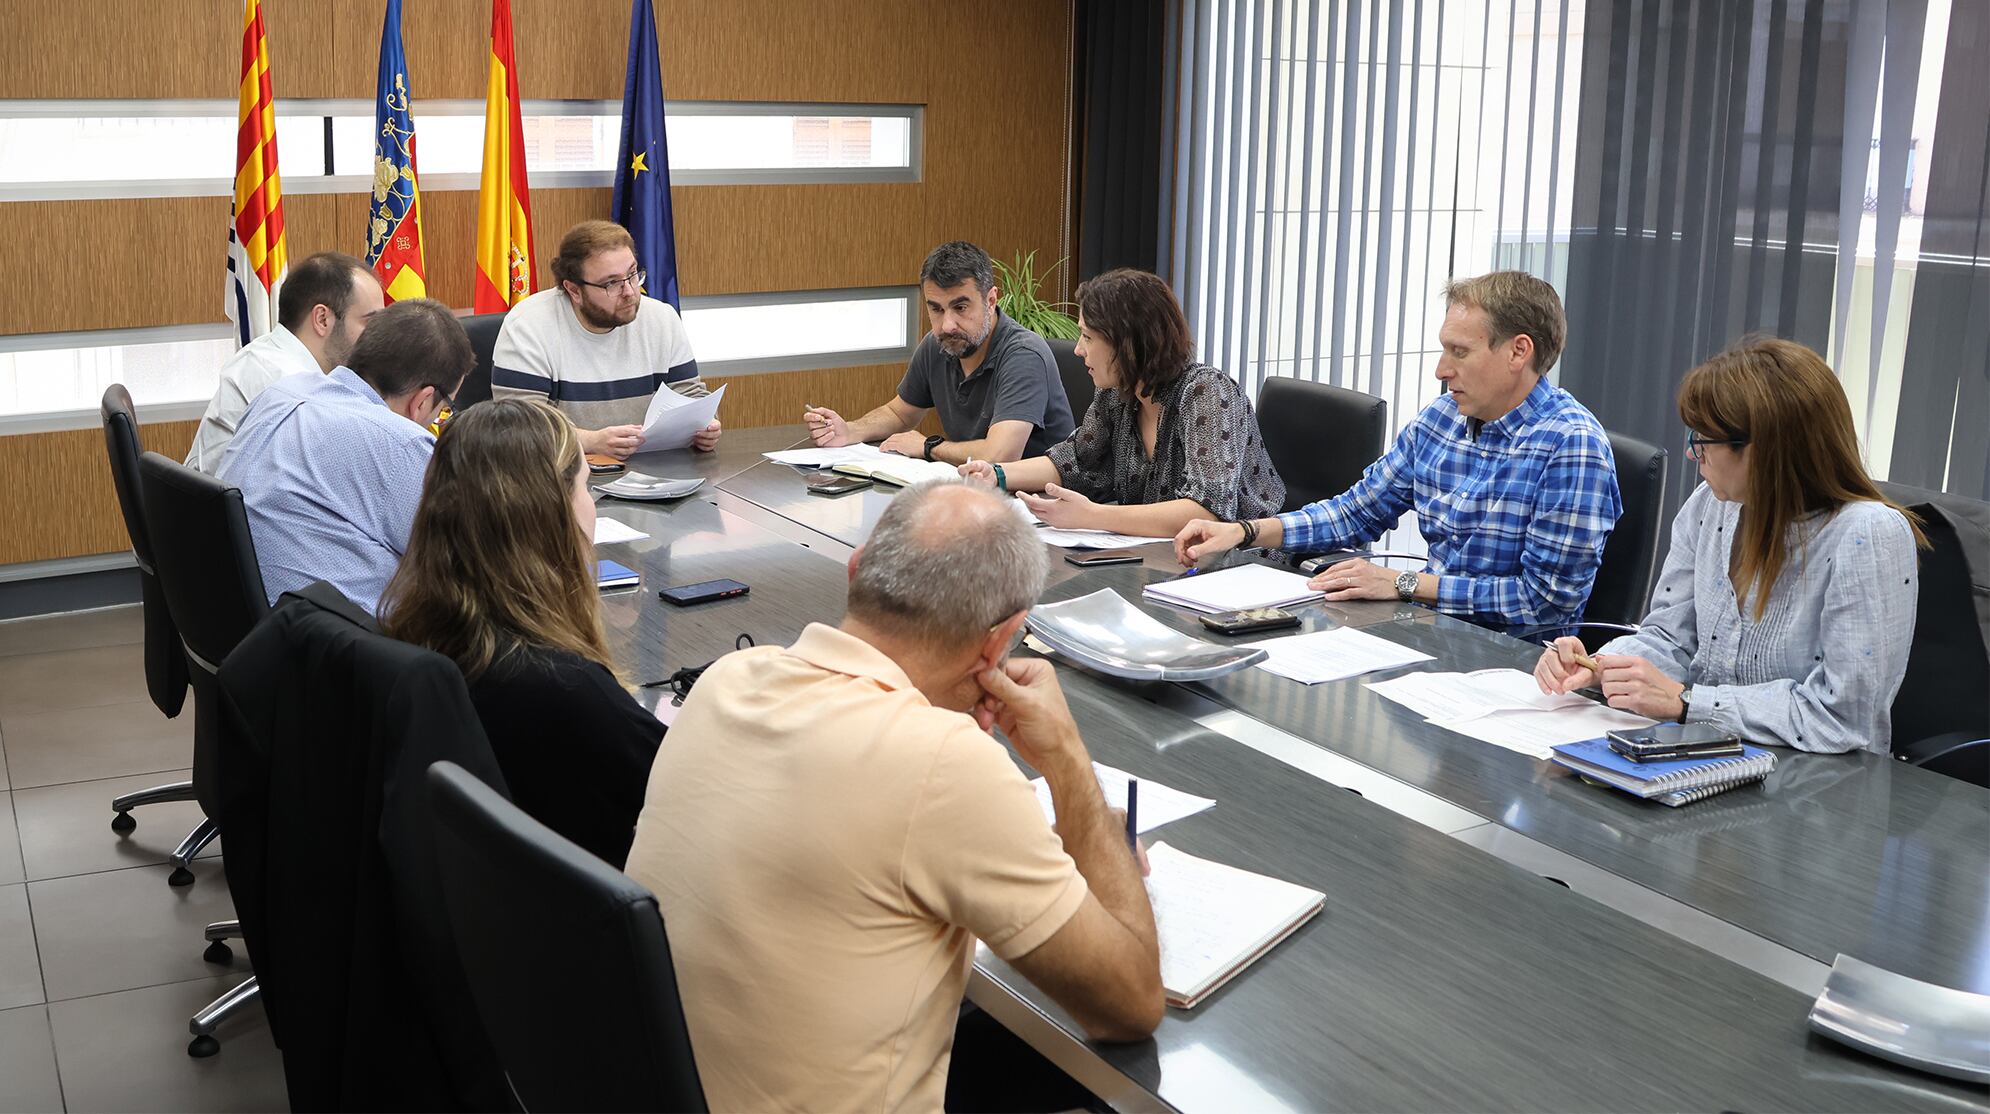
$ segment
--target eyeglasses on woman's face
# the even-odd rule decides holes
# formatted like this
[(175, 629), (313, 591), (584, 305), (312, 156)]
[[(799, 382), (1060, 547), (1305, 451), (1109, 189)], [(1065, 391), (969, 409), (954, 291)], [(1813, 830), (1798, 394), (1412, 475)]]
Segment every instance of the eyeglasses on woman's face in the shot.
[(1750, 442), (1746, 439), (1705, 438), (1692, 431), (1688, 430), (1686, 436), (1686, 451), (1689, 458), (1696, 462), (1704, 461), (1706, 446), (1717, 445), (1738, 448), (1744, 447)]

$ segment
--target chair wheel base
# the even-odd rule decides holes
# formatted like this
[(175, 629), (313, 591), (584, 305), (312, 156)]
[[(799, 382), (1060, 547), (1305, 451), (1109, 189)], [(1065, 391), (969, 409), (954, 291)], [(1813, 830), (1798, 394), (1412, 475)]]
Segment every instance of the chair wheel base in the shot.
[(137, 825), (136, 820), (127, 812), (117, 812), (110, 823), (111, 830), (116, 833), (122, 835), (132, 832)]
[(220, 1049), (220, 1042), (211, 1035), (195, 1036), (187, 1045), (187, 1056), (195, 1058), (207, 1058), (216, 1055)]
[(203, 953), (203, 959), (207, 962), (215, 964), (228, 964), (232, 962), (233, 956), (232, 948), (225, 941), (216, 940), (209, 943)]
[(175, 867), (168, 878), (169, 885), (175, 887), (182, 887), (190, 885), (196, 880), (196, 876), (188, 869), (184, 867)]

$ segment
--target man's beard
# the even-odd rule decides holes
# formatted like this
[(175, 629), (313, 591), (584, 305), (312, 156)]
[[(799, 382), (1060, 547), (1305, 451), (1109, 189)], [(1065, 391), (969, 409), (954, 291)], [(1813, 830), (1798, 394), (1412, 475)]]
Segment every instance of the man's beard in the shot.
[(631, 303), (626, 317), (621, 316), (615, 311), (606, 311), (598, 309), (589, 301), (583, 300), (576, 303), (576, 311), (586, 323), (599, 329), (612, 329), (627, 325), (635, 319), (640, 308), (640, 297)]
[(940, 348), (947, 356), (958, 359), (963, 357), (981, 346), (990, 336), (995, 322), (992, 313), (979, 336), (972, 339), (960, 334), (940, 334), (936, 339)]
[(345, 366), (356, 344), (356, 338), (349, 338), (344, 327), (344, 319), (340, 318), (332, 332), (327, 336), (325, 344), (325, 356), (331, 367)]

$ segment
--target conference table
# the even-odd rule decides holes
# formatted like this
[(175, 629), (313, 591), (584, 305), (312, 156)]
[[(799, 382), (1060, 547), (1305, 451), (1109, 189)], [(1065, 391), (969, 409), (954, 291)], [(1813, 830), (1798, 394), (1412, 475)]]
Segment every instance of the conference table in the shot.
[[(1059, 676), (1094, 759), (1219, 804), (1148, 835), (1188, 853), (1314, 888), (1327, 895), (1323, 912), (1191, 1011), (1172, 1009), (1149, 1042), (1092, 1043), (1064, 1011), (984, 948), (976, 957), (969, 998), (1117, 1109), (1720, 1109), (1990, 1110), (1990, 1092), (1872, 1058), (1810, 1033), (1804, 1017), (1838, 952), (1945, 985), (1990, 991), (1990, 791), (1874, 756), (1781, 753), (1770, 782), (1673, 811), (1578, 782), (1559, 767), (1437, 728), (1362, 687), (1378, 675), (1307, 687), (1255, 668), (1201, 685), (1135, 684), (1059, 663)], [(791, 642), (807, 623), (840, 618), (848, 558), (890, 501), (888, 489), (831, 498), (809, 495), (798, 471), (758, 456), (799, 440), (801, 427), (728, 431), (717, 453), (653, 453), (630, 462), (642, 473), (706, 478), (696, 494), (668, 504), (599, 499), (599, 511), (650, 535), (602, 552), (642, 573), (640, 587), (603, 593), (611, 644), (633, 681), (657, 681), (731, 651), (742, 633), (762, 644)], [(1411, 669), (1529, 668), (1537, 649), (1422, 608), (1389, 602), (1299, 607), (1308, 629), (1352, 625), (1436, 657)], [(1141, 604), (1140, 585), (1179, 572), (1165, 546), (1150, 546), (1140, 564), (1081, 570), (1055, 559), (1046, 602), (1110, 588)], [(749, 583), (749, 595), (683, 609), (660, 602), (658, 588), (720, 577)], [(1143, 603), (1159, 620), (1208, 637), (1186, 614)], [(640, 690), (648, 705), (671, 699), (662, 685)]]

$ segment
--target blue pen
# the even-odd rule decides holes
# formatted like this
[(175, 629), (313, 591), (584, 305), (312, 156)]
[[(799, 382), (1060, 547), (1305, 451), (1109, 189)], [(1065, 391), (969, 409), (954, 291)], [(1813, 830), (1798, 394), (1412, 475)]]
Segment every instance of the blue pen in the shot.
[(1137, 848), (1137, 838), (1138, 780), (1130, 778), (1127, 787), (1126, 824), (1126, 835), (1130, 848)]

